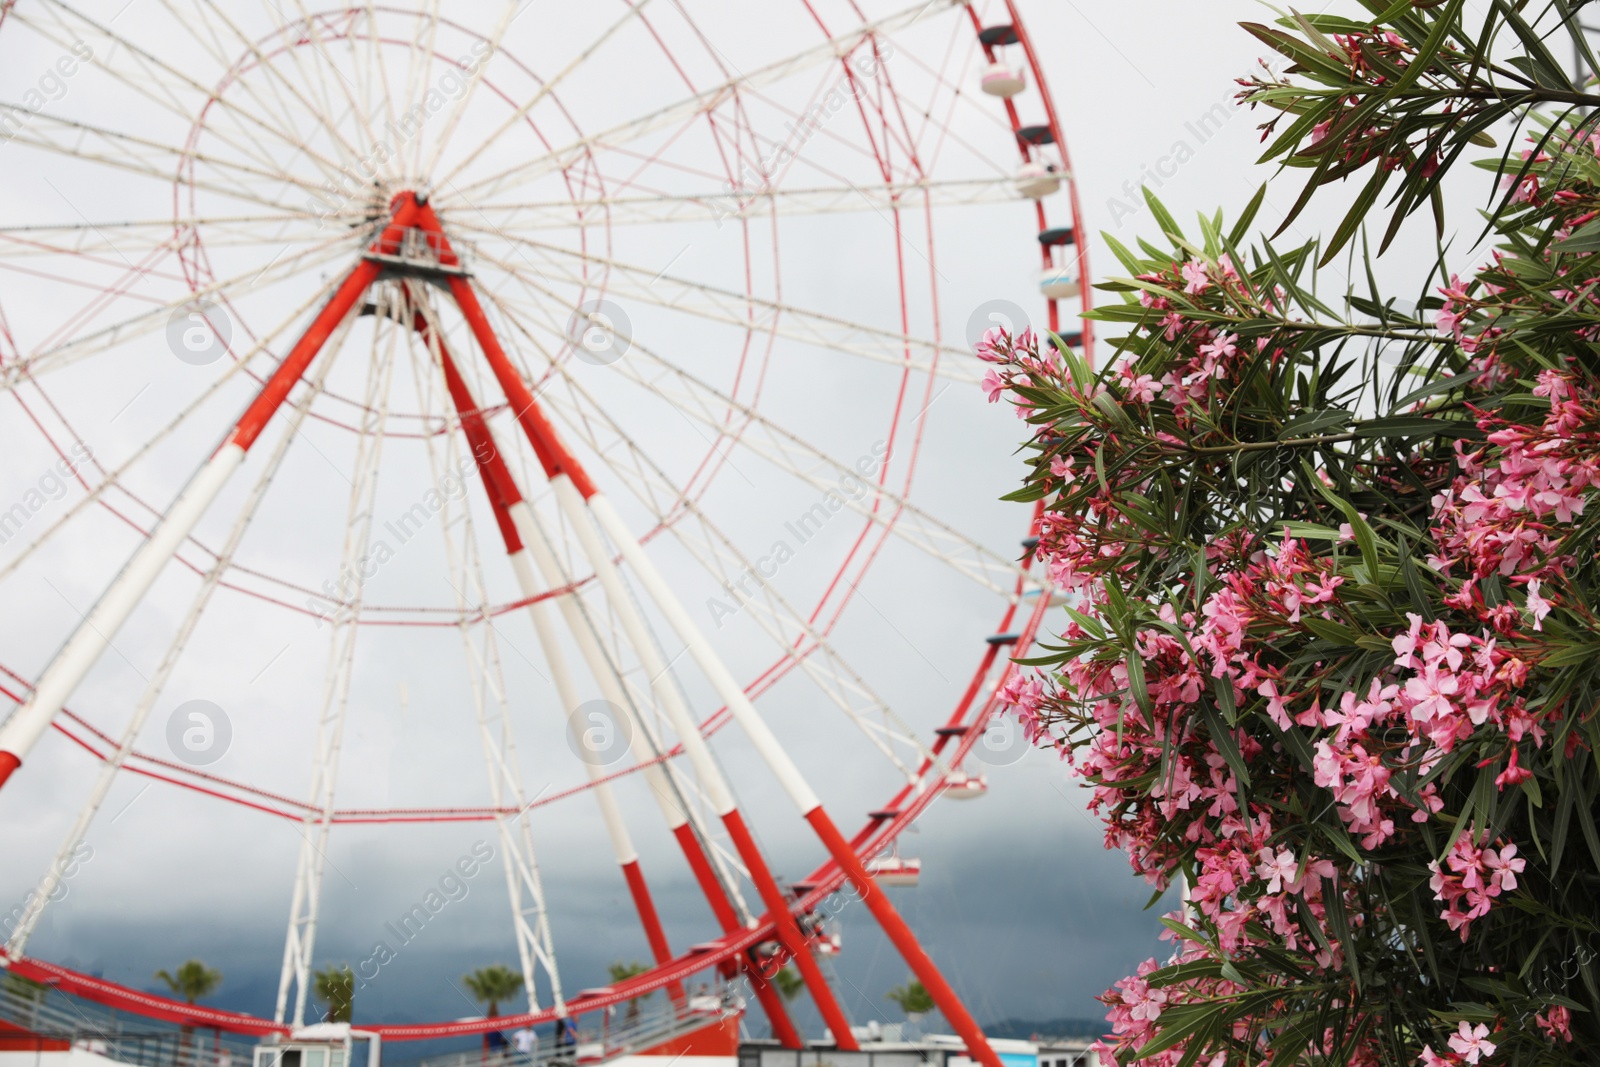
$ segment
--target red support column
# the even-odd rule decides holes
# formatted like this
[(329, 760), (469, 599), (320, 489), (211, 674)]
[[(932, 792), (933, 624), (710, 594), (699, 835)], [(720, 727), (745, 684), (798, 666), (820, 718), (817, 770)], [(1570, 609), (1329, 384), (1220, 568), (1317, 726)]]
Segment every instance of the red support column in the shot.
[[(450, 290), (548, 477), (566, 476), (585, 500), (595, 495), (595, 487), (580, 464), (569, 452), (498, 341), (468, 278), (453, 275), (449, 280)], [(853, 1051), (859, 1048), (845, 1015), (829, 987), (771, 874), (736, 809), (720, 815), (771, 913), (782, 944), (792, 954), (809, 991), (840, 1049)], [(418, 225), (438, 236), (440, 261), (450, 266), (460, 263), (430, 206), (423, 204), (418, 215)]]
[[(620, 866), (645, 932), (655, 961), (659, 966), (672, 962), (673, 957), (657, 912), (637, 859)], [(668, 987), (672, 1000), (681, 1003), (684, 997), (681, 983), (673, 982)]]
[(848, 878), (857, 888), (870, 912), (967, 1047), (969, 1056), (989, 1067), (1002, 1067), (999, 1058), (992, 1050), (978, 1025), (917, 940), (915, 936), (883, 891), (866, 870), (859, 857), (842, 835), (820, 804), (804, 816)]
[[(364, 257), (353, 269), (277, 368), (261, 391), (239, 419), (229, 442), (248, 450), (305, 372), (328, 338), (381, 272), (381, 265)], [(370, 248), (370, 252), (391, 253), (400, 248), (402, 232), (417, 223), (419, 208), (412, 193), (401, 193), (391, 203), (392, 219)]]
[[(477, 403), (440, 336), (436, 341), (446, 381), (489, 496), (509, 555), (524, 547), (506, 509), (524, 499), (493, 439)], [(674, 834), (724, 934), (739, 928), (738, 918), (691, 827), (685, 822)], [(752, 961), (745, 959), (740, 964), (780, 1043), (787, 1048), (804, 1048), (804, 1043), (787, 1012), (780, 995)], [(636, 862), (623, 868), (658, 965), (673, 958), (641, 872)], [(432, 344), (435, 334), (420, 313), (415, 316), (415, 329)], [(681, 999), (682, 989), (674, 982), (674, 999)]]
[[(444, 342), (419, 311), (414, 314), (414, 328), (427, 344), (437, 348), (447, 387), (462, 423), (463, 431), (477, 464), (508, 555), (514, 555), (525, 548), (508, 512), (509, 507), (522, 500), (521, 493), (503, 458), (499, 453), (483, 415)], [(636, 858), (620, 865), (656, 963), (665, 964), (674, 958), (638, 862)], [(674, 1002), (681, 1003), (685, 997), (681, 983), (669, 983), (668, 992)]]
[[(740, 928), (738, 918), (703, 849), (691, 826), (685, 823), (674, 832), (695, 876), (708, 900), (724, 934)], [(784, 1048), (799, 1049), (804, 1047), (804, 1042), (789, 1016), (781, 996), (753, 960), (746, 955), (740, 962), (749, 982), (772, 1026), (774, 1035)]]
[[(330, 336), (382, 270), (378, 264), (364, 257), (347, 275), (236, 422), (233, 429), (196, 474), (37, 679), (33, 690), (0, 726), (0, 788), (10, 778), (50, 724), (208, 508)], [(404, 230), (416, 223), (420, 206), (410, 192), (397, 195), (391, 202), (392, 218), (367, 252), (382, 253), (399, 249)]]
[(775, 926), (780, 943), (790, 952), (824, 1020), (840, 1050), (859, 1050), (848, 1020), (835, 998), (800, 929), (737, 809), (733, 809), (723, 816), (724, 824), (763, 898)]

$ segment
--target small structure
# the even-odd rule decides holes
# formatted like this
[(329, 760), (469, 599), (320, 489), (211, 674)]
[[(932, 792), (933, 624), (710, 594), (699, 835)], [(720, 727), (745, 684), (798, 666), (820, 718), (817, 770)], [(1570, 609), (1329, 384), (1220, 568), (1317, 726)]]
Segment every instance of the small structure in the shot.
[(951, 772), (946, 779), (945, 796), (959, 800), (972, 799), (984, 796), (989, 791), (986, 776), (980, 775), (973, 775), (958, 769)]
[(922, 861), (918, 858), (902, 858), (897, 855), (875, 857), (866, 863), (866, 869), (880, 885), (887, 887), (911, 887), (918, 884)]
[(1076, 262), (1070, 262), (1045, 268), (1041, 275), (1040, 284), (1041, 293), (1047, 298), (1059, 300), (1078, 296), (1081, 292), (1081, 282)]
[(380, 1042), (379, 1034), (355, 1029), (348, 1023), (318, 1023), (295, 1030), (286, 1038), (268, 1039), (256, 1048), (253, 1067), (380, 1067)]
[(1019, 194), (1027, 198), (1037, 200), (1057, 192), (1061, 184), (1061, 173), (1054, 164), (1036, 160), (1031, 160), (1021, 165), (1014, 180)]
[(987, 94), (1003, 98), (1011, 98), (1022, 92), (1026, 87), (1025, 76), (1021, 70), (1014, 68), (1002, 61), (996, 61), (987, 67), (981, 79), (981, 89)]

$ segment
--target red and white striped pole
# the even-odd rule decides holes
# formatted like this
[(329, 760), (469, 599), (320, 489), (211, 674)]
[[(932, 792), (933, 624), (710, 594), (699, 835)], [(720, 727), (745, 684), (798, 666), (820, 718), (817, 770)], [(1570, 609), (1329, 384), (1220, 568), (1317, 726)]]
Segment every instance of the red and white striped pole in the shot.
[[(478, 463), (501, 533), (524, 596), (532, 600), (528, 608), (557, 685), (558, 695), (570, 716), (579, 703), (558, 644), (554, 640), (539, 592), (519, 525), (531, 526), (531, 515), (522, 516), (526, 503), (467, 384), (442, 340), (419, 312), (415, 328), (437, 352), (469, 446)], [(613, 846), (658, 965), (672, 961), (670, 949), (612, 790), (599, 768), (585, 760)], [(674, 804), (660, 766), (646, 769), (673, 833), (724, 934), (741, 927), (737, 915), (685, 813)], [(801, 1048), (804, 1044), (776, 990), (755, 965), (745, 959), (744, 971), (779, 1041), (785, 1048)], [(585, 622), (572, 611), (566, 621), (585, 647), (594, 646)], [(608, 663), (590, 663), (598, 678), (615, 679)], [(681, 984), (671, 984), (673, 999), (682, 999)], [(602, 688), (625, 700), (621, 691), (602, 682)], [(536, 529), (529, 541), (543, 544)], [(563, 608), (572, 606), (562, 597)]]
[[(42, 673), (28, 698), (0, 725), (0, 788), (11, 777), (107, 647), (213, 502), (336, 327), (355, 306), (382, 268), (365, 257), (354, 267), (246, 409), (220, 447), (196, 473)], [(391, 203), (392, 219), (370, 248), (371, 253), (398, 251), (403, 231), (417, 221), (420, 207), (411, 193), (400, 194)]]
[(603, 494), (595, 493), (588, 499), (589, 509), (667, 619), (767, 765), (850, 882), (855, 885), (864, 903), (966, 1046), (971, 1057), (990, 1067), (1000, 1067), (1000, 1062), (975, 1021), (887, 896), (866, 870), (859, 856), (841, 833), (789, 755), (727, 669)]
[[(414, 316), (414, 327), (430, 348), (436, 351), (448, 389), (462, 423), (463, 431), (482, 478), (523, 597), (530, 600), (527, 608), (565, 715), (571, 717), (579, 705), (578, 694), (564, 656), (552, 630), (545, 603), (539, 599), (540, 592), (524, 545), (507, 508), (522, 498), (486, 424), (441, 335), (432, 328), (419, 310)], [(644, 929), (654, 959), (659, 965), (672, 961), (672, 954), (614, 791), (599, 766), (588, 760), (583, 760), (605, 827)], [(674, 1002), (683, 1001), (682, 983), (674, 982), (667, 987)]]
[[(592, 518), (622, 554), (771, 771), (848, 879), (854, 884), (871, 913), (964, 1043), (971, 1057), (989, 1067), (1001, 1067), (1000, 1061), (968, 1011), (827, 813), (797, 767), (621, 519), (565, 446), (497, 341), (469, 281), (452, 276), (449, 286), (543, 467), (581, 542), (603, 584), (615, 566), (585, 518)], [(674, 714), (674, 726), (703, 779), (712, 786), (713, 802), (779, 926), (780, 938), (790, 935), (781, 918), (795, 923), (726, 788), (694, 721), (681, 722)], [(830, 992), (817, 1002), (842, 1049), (857, 1047), (846, 1022), (836, 1025), (829, 1015), (837, 1006)], [(807, 970), (821, 974), (802, 939), (796, 961), (814, 997), (819, 995)], [(441, 244), (449, 247), (431, 207), (424, 205), (419, 225), (439, 232)]]
[[(563, 511), (567, 514), (586, 558), (594, 569), (632, 645), (643, 661), (659, 699), (678, 733), (717, 814), (726, 829), (773, 921), (780, 944), (793, 958), (807, 988), (839, 1048), (853, 1051), (859, 1048), (846, 1017), (820, 969), (782, 891), (753, 840), (710, 751), (661, 662), (650, 635), (634, 607), (582, 501), (596, 492), (590, 479), (564, 446), (500, 345), (468, 279), (452, 275), (449, 287), (552, 485)], [(423, 205), (418, 225), (439, 235), (442, 262), (452, 262), (455, 258), (430, 206)]]

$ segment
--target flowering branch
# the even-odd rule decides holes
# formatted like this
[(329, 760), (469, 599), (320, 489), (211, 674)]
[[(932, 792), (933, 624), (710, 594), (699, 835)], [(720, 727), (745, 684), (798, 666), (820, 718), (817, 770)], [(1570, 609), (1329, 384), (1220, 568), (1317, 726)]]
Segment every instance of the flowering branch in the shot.
[[(1594, 888), (1600, 877), (1600, 631), (1600, 510), (1592, 499), (1600, 483), (1600, 141), (1592, 121), (1523, 115), (1533, 148), (1489, 166), (1508, 191), (1491, 222), (1500, 245), (1473, 275), (1442, 280), (1410, 319), (1374, 290), (1330, 309), (1307, 284), (1314, 268), (1359, 229), (1359, 217), (1324, 245), (1243, 247), (1262, 194), (1231, 227), (1212, 217), (1191, 242), (1155, 197), (1146, 197), (1169, 247), (1112, 245), (1128, 276), (1100, 287), (1114, 298), (1090, 317), (1126, 326), (1113, 363), (1097, 372), (1059, 341), (992, 330), (978, 347), (990, 401), (1006, 400), (1029, 427), (1027, 478), (1010, 499), (1043, 502), (1038, 554), (1070, 600), (1060, 640), (1002, 693), (1037, 743), (1055, 748), (1085, 782), (1110, 846), (1159, 890), (1182, 880), (1188, 902), (1162, 920), (1174, 954), (1148, 962), (1105, 994), (1111, 1030), (1101, 1049), (1126, 1064), (1578, 1064), (1600, 1043), (1600, 972), (1594, 968)], [(1284, 80), (1251, 83), (1245, 97), (1293, 119), (1268, 156), (1315, 169), (1311, 189), (1375, 163), (1366, 206), (1390, 174), (1400, 174), (1397, 220), (1437, 190), (1437, 177), (1497, 114), (1578, 93), (1551, 84), (1545, 46), (1532, 47), (1519, 8), (1495, 2), (1482, 30), (1466, 31), (1461, 0), (1427, 5), (1365, 4), (1381, 21), (1293, 15), (1257, 35), (1297, 61)], [(1508, 35), (1524, 50), (1499, 62), (1479, 43)], [(1494, 78), (1529, 83), (1490, 98)]]

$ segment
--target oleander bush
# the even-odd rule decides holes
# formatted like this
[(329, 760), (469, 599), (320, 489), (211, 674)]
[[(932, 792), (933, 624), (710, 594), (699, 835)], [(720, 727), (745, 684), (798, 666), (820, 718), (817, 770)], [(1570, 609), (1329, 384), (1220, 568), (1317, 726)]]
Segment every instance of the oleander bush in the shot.
[[(1110, 989), (1106, 1055), (1138, 1064), (1595, 1064), (1600, 1050), (1600, 718), (1600, 555), (1600, 91), (1573, 85), (1554, 50), (1587, 49), (1566, 5), (1362, 2), (1355, 17), (1296, 14), (1247, 29), (1291, 62), (1243, 83), (1242, 101), (1260, 111), (1275, 182), (1306, 179), (1289, 221), (1315, 198), (1343, 197), (1349, 208), (1331, 236), (1296, 247), (1251, 235), (1261, 193), (1229, 225), (1219, 213), (1188, 233), (1150, 196), (1160, 233), (1130, 249), (1109, 238), (1125, 275), (1100, 286), (1113, 297), (1091, 317), (1123, 330), (1100, 369), (1048, 338), (992, 331), (980, 346), (991, 400), (1006, 400), (1029, 427), (1026, 482), (1011, 498), (1043, 502), (1040, 554), (1070, 602), (1067, 625), (1004, 694), (1039, 744), (1056, 747), (1089, 787), (1106, 838), (1158, 892), (1182, 880), (1188, 901), (1162, 920), (1173, 950)], [(1400, 235), (1444, 235), (1443, 175), (1464, 160), (1485, 170), (1477, 267), (1450, 274), (1447, 253), (1405, 298), (1379, 293), (1370, 261)], [(1344, 255), (1358, 284), (1319, 285), (1319, 270)]]

